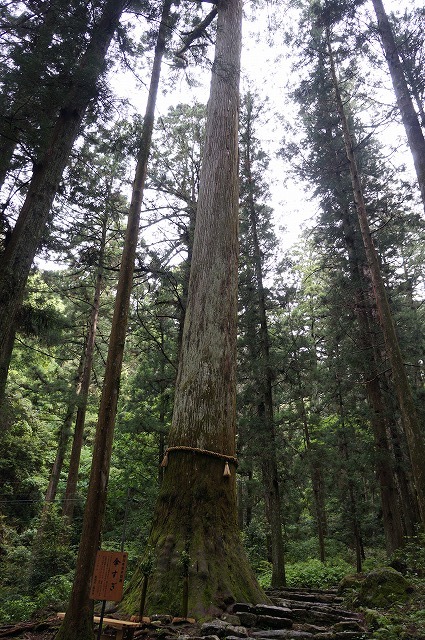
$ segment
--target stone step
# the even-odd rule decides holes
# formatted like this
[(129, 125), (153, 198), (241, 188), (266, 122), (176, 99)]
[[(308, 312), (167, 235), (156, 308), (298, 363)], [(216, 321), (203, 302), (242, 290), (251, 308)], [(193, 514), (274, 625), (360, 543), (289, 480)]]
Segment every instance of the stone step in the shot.
[(325, 604), (320, 602), (303, 602), (297, 601), (281, 600), (278, 608), (285, 610), (299, 609), (312, 610), (325, 613), (340, 615), (347, 618), (353, 617), (354, 618), (358, 616), (356, 613), (342, 608), (338, 605), (333, 606), (329, 604)]
[[(255, 640), (281, 640), (294, 639), (303, 640), (367, 640), (372, 638), (372, 634), (364, 631), (357, 632), (349, 631), (335, 632), (331, 630), (323, 632), (316, 633), (300, 630), (293, 629), (291, 630), (286, 630), (262, 632), (260, 631), (252, 633), (251, 636), (255, 638)], [(236, 640), (236, 638), (227, 637), (227, 640)]]
[(271, 593), (269, 591), (268, 595), (273, 602), (277, 600), (289, 600), (311, 602), (336, 603), (342, 603), (343, 598), (335, 594), (310, 591), (302, 591), (304, 592), (288, 590), (277, 590)]

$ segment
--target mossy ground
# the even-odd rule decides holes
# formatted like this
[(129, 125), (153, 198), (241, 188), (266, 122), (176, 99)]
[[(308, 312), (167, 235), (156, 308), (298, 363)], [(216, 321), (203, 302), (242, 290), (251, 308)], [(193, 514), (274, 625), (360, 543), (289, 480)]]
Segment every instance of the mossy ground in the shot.
[(368, 574), (362, 574), (358, 576), (347, 576), (341, 583), (347, 606), (355, 606), (364, 613), (366, 621), (376, 640), (423, 640), (425, 636), (425, 579), (408, 575), (404, 577), (390, 568), (383, 567), (374, 570)]

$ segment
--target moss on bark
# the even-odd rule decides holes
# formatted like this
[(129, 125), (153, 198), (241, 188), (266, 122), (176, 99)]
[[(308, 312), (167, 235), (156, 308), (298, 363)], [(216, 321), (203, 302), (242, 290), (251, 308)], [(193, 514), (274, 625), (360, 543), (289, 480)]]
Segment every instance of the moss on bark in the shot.
[[(183, 581), (182, 551), (190, 555), (189, 574), (189, 616), (201, 619), (213, 616), (223, 611), (233, 601), (247, 601), (253, 603), (268, 602), (267, 598), (258, 585), (244, 552), (236, 519), (235, 469), (232, 464), (232, 477), (223, 477), (224, 461), (196, 453), (179, 451), (170, 453), (169, 464), (166, 470), (148, 546), (155, 556), (155, 566), (150, 577), (145, 611), (149, 614), (158, 613), (182, 615)], [(132, 614), (138, 613), (142, 583), (142, 572), (136, 572), (122, 603), (123, 610)]]

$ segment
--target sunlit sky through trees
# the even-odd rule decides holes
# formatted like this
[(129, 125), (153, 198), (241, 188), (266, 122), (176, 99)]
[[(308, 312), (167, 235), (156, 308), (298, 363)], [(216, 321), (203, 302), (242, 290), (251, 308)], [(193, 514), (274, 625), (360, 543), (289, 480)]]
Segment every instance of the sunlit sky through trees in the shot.
[[(263, 148), (270, 156), (269, 176), (264, 176), (269, 183), (276, 231), (282, 248), (288, 248), (299, 242), (302, 229), (313, 227), (318, 205), (312, 194), (312, 187), (300, 181), (299, 177), (294, 175), (289, 164), (278, 154), (284, 141), (300, 141), (303, 134), (297, 119), (297, 106), (291, 98), (291, 93), (306, 71), (302, 67), (296, 47), (285, 44), (285, 35), (297, 29), (299, 13), (293, 3), (267, 3), (263, 6), (246, 2), (244, 12), (241, 92), (254, 91), (264, 103), (263, 122), (258, 132)], [(369, 69), (370, 103), (365, 105), (361, 116), (385, 148), (389, 162), (398, 167), (404, 166), (408, 181), (414, 181), (413, 165), (401, 124), (394, 121), (395, 115), (376, 126), (380, 118), (379, 113), (386, 110), (396, 102), (380, 44), (376, 37), (372, 47), (377, 58), (381, 60), (381, 69)], [(157, 106), (156, 119), (164, 117), (170, 107), (183, 103), (207, 102), (210, 78), (210, 63), (214, 47), (210, 44), (208, 57), (199, 65), (194, 65), (190, 58), (188, 67), (176, 71), (169, 59), (164, 65), (160, 99)], [(130, 69), (133, 59), (127, 60), (127, 67), (120, 61), (110, 67), (109, 82), (115, 96), (117, 118), (128, 116), (131, 120), (135, 114), (143, 115), (147, 97), (147, 86), (151, 58), (151, 53)], [(400, 15), (408, 8), (422, 6), (420, 0), (405, 1), (385, 0), (385, 9)], [(370, 1), (358, 13), (359, 28), (366, 28), (369, 23), (375, 24), (376, 20)], [(166, 229), (158, 228), (144, 232), (144, 240), (149, 243), (151, 237), (158, 241), (166, 237)], [(130, 27), (133, 38), (136, 42), (142, 29), (135, 16), (130, 16), (126, 23)], [(41, 264), (57, 267), (54, 262), (50, 263), (43, 260)], [(210, 11), (211, 5), (206, 3), (205, 16)], [(379, 91), (374, 84), (377, 80), (380, 85)], [(144, 199), (149, 200), (149, 191)]]

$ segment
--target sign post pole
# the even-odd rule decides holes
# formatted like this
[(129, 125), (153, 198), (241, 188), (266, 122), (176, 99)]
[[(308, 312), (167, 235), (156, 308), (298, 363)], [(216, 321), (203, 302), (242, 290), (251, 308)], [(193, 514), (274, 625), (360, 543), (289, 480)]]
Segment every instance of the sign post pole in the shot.
[(105, 612), (106, 602), (108, 601), (104, 600), (102, 602), (102, 606), (101, 611), (99, 625), (98, 629), (97, 640), (101, 640), (102, 629), (104, 616)]

